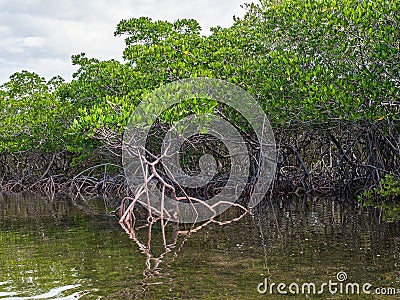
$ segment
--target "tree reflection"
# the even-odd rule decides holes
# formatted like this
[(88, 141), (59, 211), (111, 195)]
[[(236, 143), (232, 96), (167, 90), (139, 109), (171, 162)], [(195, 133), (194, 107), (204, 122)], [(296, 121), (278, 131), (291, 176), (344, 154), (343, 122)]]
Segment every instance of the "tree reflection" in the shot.
[[(134, 211), (130, 211), (129, 217), (121, 218), (120, 224), (125, 231), (129, 236), (137, 245), (140, 251), (146, 256), (145, 265), (143, 272), (144, 279), (142, 282), (143, 287), (146, 288), (150, 285), (155, 284), (159, 284), (162, 282), (150, 280), (154, 278), (166, 278), (168, 274), (166, 274), (164, 268), (161, 264), (167, 261), (171, 262), (177, 258), (178, 254), (183, 248), (186, 241), (190, 238), (192, 234), (199, 232), (211, 224), (216, 224), (222, 226), (236, 222), (243, 218), (247, 214), (247, 210), (237, 206), (233, 206), (231, 210), (216, 218), (211, 219), (202, 223), (188, 224), (182, 224), (164, 219), (154, 214), (146, 215), (147, 211), (143, 214), (140, 210)], [(225, 215), (229, 215), (226, 220), (221, 220)]]

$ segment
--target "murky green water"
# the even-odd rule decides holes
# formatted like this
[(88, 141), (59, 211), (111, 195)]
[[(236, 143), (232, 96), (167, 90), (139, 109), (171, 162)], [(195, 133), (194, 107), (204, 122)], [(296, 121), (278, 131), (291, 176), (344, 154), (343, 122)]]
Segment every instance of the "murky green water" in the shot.
[[(252, 216), (248, 215), (238, 222), (223, 226), (211, 224), (188, 236), (178, 231), (185, 228), (168, 225), (163, 238), (161, 227), (157, 225), (152, 228), (145, 227), (136, 231), (138, 241), (132, 241), (119, 225), (115, 217), (108, 217), (103, 199), (81, 200), (27, 196), (0, 196), (0, 299), (251, 299), (317, 298), (322, 299), (400, 299), (400, 290), (396, 290), (397, 295), (356, 295), (338, 291), (336, 295), (332, 295), (326, 285), (322, 295), (280, 295), (277, 290), (278, 283), (284, 283), (294, 289), (296, 284), (301, 288), (303, 283), (315, 283), (318, 289), (330, 280), (338, 284), (337, 273), (346, 271), (347, 279), (341, 283), (371, 284), (370, 292), (374, 293), (378, 287), (400, 289), (400, 224), (380, 221), (379, 211), (343, 206), (329, 200), (282, 199), (273, 205), (267, 204)], [(266, 281), (269, 288), (275, 283), (272, 293), (259, 294), (256, 287)]]

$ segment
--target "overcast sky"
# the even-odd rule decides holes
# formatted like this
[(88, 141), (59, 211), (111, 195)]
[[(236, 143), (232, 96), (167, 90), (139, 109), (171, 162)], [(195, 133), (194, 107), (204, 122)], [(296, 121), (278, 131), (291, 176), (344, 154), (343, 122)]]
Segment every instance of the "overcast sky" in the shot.
[(203, 33), (207, 34), (210, 26), (220, 25), (225, 28), (233, 23), (233, 16), (243, 16), (244, 10), (239, 6), (247, 0), (192, 0), (188, 1), (178, 0), (80, 0), (0, 0), (0, 84), (6, 82), (11, 74), (18, 71), (25, 70), (33, 71), (49, 79), (53, 76), (60, 75), (69, 81), (75, 69), (71, 64), (71, 55), (85, 52), (88, 57), (95, 57), (101, 59), (109, 59), (113, 58), (122, 61), (122, 53), (124, 46), (123, 37), (114, 37), (113, 33), (119, 20), (135, 17), (146, 16), (156, 19), (173, 21), (180, 18), (193, 18), (198, 20), (203, 29)]

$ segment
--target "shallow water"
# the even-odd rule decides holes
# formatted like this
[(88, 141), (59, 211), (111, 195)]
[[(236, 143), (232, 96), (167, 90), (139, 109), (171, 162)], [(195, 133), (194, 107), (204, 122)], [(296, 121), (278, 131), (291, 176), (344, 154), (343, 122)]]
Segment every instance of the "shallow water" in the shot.
[[(159, 224), (136, 230), (137, 240), (131, 240), (118, 223), (116, 218), (108, 215), (105, 210), (111, 209), (103, 199), (88, 199), (52, 198), (28, 195), (22, 196), (4, 196), (0, 197), (0, 299), (253, 299), (317, 298), (322, 299), (400, 299), (400, 224), (381, 221), (380, 211), (372, 209), (340, 205), (334, 201), (323, 199), (303, 199), (287, 198), (264, 204), (262, 208), (236, 222), (222, 226), (213, 223), (189, 235), (177, 231), (185, 229), (169, 223), (164, 234)], [(371, 284), (370, 292), (384, 291), (398, 294), (390, 296), (358, 294), (346, 292), (346, 283)], [(330, 281), (337, 284), (337, 292), (334, 296), (325, 285), (322, 294), (301, 293), (302, 283), (314, 283), (318, 289)], [(286, 283), (286, 293), (291, 283), (292, 290), (299, 285), (299, 295), (281, 295), (277, 290), (278, 283)], [(260, 294), (257, 287), (262, 291), (267, 286), (273, 289)], [(235, 212), (229, 212), (223, 217), (229, 219)], [(387, 290), (376, 290), (382, 286)]]

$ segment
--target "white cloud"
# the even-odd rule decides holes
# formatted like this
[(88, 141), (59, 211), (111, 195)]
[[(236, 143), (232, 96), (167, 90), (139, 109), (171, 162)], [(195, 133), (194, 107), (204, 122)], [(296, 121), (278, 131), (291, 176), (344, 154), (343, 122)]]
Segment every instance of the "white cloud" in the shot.
[[(21, 47), (13, 46), (8, 46), (4, 47), (5, 50), (6, 51), (12, 54), (18, 54), (23, 52), (25, 50)], [(6, 62), (5, 63), (8, 61), (3, 59), (2, 61)]]
[(46, 39), (42, 37), (25, 37), (23, 41), (23, 45), (26, 47), (35, 48), (43, 48), (46, 42)]
[(2, 65), (2, 74), (4, 71), (4, 79), (2, 83), (6, 82), (11, 75), (16, 72), (19, 72), (23, 70), (34, 71), (44, 78), (49, 79), (55, 76), (59, 75), (64, 78), (69, 78), (76, 69), (73, 65), (66, 68), (66, 60), (57, 58), (32, 58), (24, 61), (24, 66), (22, 66), (17, 62), (11, 62), (0, 59), (0, 65)]
[(101, 59), (116, 59), (121, 60), (124, 43), (123, 38), (112, 36), (116, 26), (120, 20), (143, 16), (147, 16), (156, 19), (173, 21), (180, 18), (193, 18), (198, 20), (203, 29), (204, 35), (209, 32), (209, 27), (218, 25), (225, 27), (232, 25), (232, 15), (241, 16), (245, 13), (239, 6), (247, 0), (194, 0), (190, 1), (166, 0), (103, 0), (91, 1), (65, 0), (61, 1), (43, 0), (1, 0), (0, 5), (0, 67), (0, 84), (6, 81), (10, 75), (16, 71), (27, 69), (47, 78), (57, 75), (63, 76), (66, 80), (70, 80), (75, 67), (71, 65), (70, 56), (84, 51), (88, 57), (95, 57)]
[(0, 25), (0, 34), (5, 34), (9, 33), (10, 29), (9, 27), (2, 25)]

